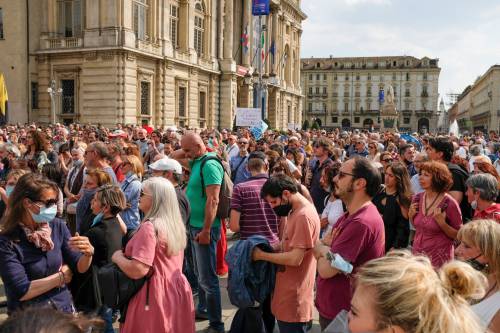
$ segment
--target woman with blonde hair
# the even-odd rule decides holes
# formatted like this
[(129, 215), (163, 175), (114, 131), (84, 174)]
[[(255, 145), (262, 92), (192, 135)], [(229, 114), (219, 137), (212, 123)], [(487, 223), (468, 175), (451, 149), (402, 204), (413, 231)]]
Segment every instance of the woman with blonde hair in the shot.
[(362, 266), (358, 272), (356, 287), (351, 304), (351, 309), (349, 313), (349, 328), (352, 333), (370, 332), (389, 333), (471, 333), (485, 332), (469, 305), (467, 300), (480, 298), (484, 295), (486, 283), (484, 276), (465, 263), (454, 261), (447, 263), (436, 273), (428, 258), (421, 256), (412, 256), (406, 251), (397, 250), (384, 257), (373, 260)]
[(487, 276), (488, 282), (487, 291), (483, 298), (473, 305), (472, 309), (481, 320), (482, 324), (492, 332), (496, 333), (500, 332), (500, 237), (500, 224), (492, 220), (476, 220), (464, 225), (459, 231), (457, 237), (461, 244), (456, 248), (455, 253), (458, 258), (467, 262), (475, 269), (483, 273)]
[(124, 155), (122, 157), (121, 172), (125, 175), (125, 179), (121, 184), (121, 189), (124, 193), (127, 201), (127, 209), (120, 214), (126, 225), (128, 230), (135, 230), (140, 223), (139, 207), (138, 207), (141, 188), (141, 180), (144, 173), (143, 163), (136, 155)]
[(186, 244), (186, 230), (182, 220), (174, 187), (168, 180), (160, 177), (153, 177), (143, 182), (139, 207), (146, 216), (125, 248), (124, 252), (118, 251), (113, 254), (112, 260), (129, 278), (138, 279), (150, 274), (150, 278), (144, 287), (130, 300), (126, 313), (126, 318), (120, 331), (121, 333), (138, 332), (177, 332), (194, 333), (195, 329), (194, 314), (194, 307), (191, 289), (187, 280), (182, 273), (183, 255)]

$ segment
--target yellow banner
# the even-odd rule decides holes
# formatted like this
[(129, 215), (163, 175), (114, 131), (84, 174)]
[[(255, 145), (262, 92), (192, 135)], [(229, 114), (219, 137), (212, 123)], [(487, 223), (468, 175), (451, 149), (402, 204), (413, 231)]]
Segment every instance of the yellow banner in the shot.
[(5, 115), (6, 109), (6, 104), (8, 100), (7, 88), (6, 85), (4, 77), (2, 73), (0, 73), (0, 113), (3, 115)]

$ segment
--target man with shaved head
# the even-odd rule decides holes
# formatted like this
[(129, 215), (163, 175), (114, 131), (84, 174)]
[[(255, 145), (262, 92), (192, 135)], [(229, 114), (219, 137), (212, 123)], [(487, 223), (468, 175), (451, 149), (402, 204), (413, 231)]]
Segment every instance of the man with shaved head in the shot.
[[(216, 245), (221, 235), (220, 220), (216, 215), (219, 198), (219, 193), (224, 173), (221, 163), (213, 159), (206, 160), (201, 170), (203, 160), (217, 155), (208, 152), (202, 139), (198, 134), (190, 132), (184, 135), (181, 140), (181, 149), (172, 153), (171, 158), (177, 159), (184, 167), (191, 170), (186, 192), (191, 208), (191, 214), (189, 226), (189, 233), (191, 241), (196, 273), (199, 285), (199, 301), (196, 311), (196, 318), (209, 320), (209, 327), (207, 332), (224, 332), (224, 324), (222, 320), (221, 300), (218, 277), (216, 273)], [(203, 174), (203, 187), (200, 175), (200, 170)]]

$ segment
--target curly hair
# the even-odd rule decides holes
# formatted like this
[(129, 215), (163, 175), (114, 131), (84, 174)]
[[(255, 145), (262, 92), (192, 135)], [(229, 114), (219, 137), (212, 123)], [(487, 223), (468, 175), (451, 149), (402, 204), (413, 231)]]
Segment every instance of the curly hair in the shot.
[(436, 161), (430, 161), (423, 163), (420, 167), (420, 172), (425, 171), (432, 176), (432, 182), (431, 186), (434, 191), (441, 193), (446, 192), (450, 189), (453, 184), (453, 180), (452, 175), (447, 166), (443, 163)]
[(482, 162), (476, 161), (478, 162), (474, 162), (474, 166), (477, 166), (478, 170), (482, 173), (485, 173), (490, 174), (495, 177), (499, 185), (499, 190), (500, 188), (500, 176), (498, 172), (495, 167), (491, 164), (486, 162)]

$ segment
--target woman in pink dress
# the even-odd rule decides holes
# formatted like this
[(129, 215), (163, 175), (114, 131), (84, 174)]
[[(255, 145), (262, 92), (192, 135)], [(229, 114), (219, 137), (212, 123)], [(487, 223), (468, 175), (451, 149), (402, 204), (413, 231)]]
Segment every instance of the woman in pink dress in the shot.
[(125, 248), (125, 253), (118, 251), (114, 253), (112, 259), (128, 277), (135, 279), (141, 278), (152, 272), (150, 279), (130, 301), (127, 309), (125, 321), (119, 331), (123, 333), (190, 333), (195, 332), (195, 324), (194, 307), (191, 289), (186, 278), (182, 273), (183, 257), (183, 252), (186, 245), (186, 230), (182, 221), (174, 188), (168, 180), (160, 177), (153, 177), (143, 183), (140, 200), (139, 207), (145, 214), (145, 218), (134, 235)]
[(439, 268), (445, 263), (453, 259), (454, 251), (453, 243), (462, 224), (462, 217), (459, 205), (453, 197), (446, 193), (451, 188), (453, 181), (452, 176), (445, 163), (433, 161), (424, 163), (420, 168), (420, 172), (419, 181), (422, 188), (425, 192), (417, 194), (413, 198), (409, 213), (410, 220), (415, 228), (415, 235), (412, 248), (413, 254), (422, 254), (429, 257), (433, 266)]

